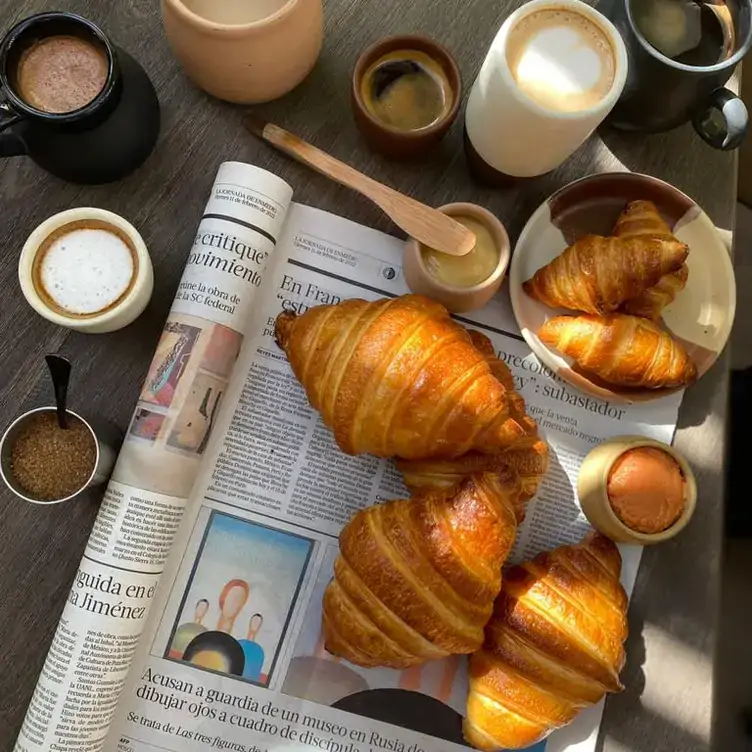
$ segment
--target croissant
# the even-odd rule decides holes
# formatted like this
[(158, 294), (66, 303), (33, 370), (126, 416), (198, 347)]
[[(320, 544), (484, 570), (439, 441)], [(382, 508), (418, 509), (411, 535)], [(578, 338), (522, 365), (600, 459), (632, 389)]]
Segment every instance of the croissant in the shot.
[(472, 452), (453, 460), (398, 460), (396, 464), (402, 474), (406, 486), (412, 493), (427, 489), (452, 489), (473, 473), (492, 473), (497, 474), (502, 485), (508, 488), (508, 493), (516, 510), (518, 522), (524, 520), (525, 506), (536, 494), (548, 467), (548, 443), (539, 439), (533, 446), (520, 449), (508, 450), (498, 455), (487, 455), (476, 452)]
[(406, 486), (412, 491), (428, 488), (451, 489), (472, 473), (489, 472), (503, 474), (505, 483), (515, 482), (516, 490), (512, 493), (518, 513), (518, 522), (524, 518), (524, 504), (534, 497), (548, 464), (548, 445), (538, 437), (537, 424), (525, 413), (525, 401), (516, 391), (512, 373), (503, 361), (497, 358), (491, 342), (488, 337), (475, 330), (468, 330), (474, 345), (487, 358), (493, 374), (508, 390), (511, 420), (517, 422), (518, 436), (513, 445), (502, 453), (490, 454), (471, 452), (455, 459), (397, 460), (397, 467), (402, 473)]
[[(685, 262), (676, 272), (662, 276), (656, 285), (648, 289), (636, 297), (626, 302), (621, 308), (623, 312), (659, 321), (662, 309), (671, 303), (686, 285), (689, 270)], [(656, 206), (651, 201), (634, 201), (627, 206), (618, 219), (614, 231), (614, 236), (622, 238), (649, 237), (671, 240), (676, 240), (670, 227), (661, 216)]]
[(662, 276), (656, 286), (650, 288), (640, 295), (624, 304), (621, 309), (625, 313), (650, 319), (654, 321), (660, 321), (662, 310), (672, 302), (685, 287), (688, 279), (689, 271), (687, 265), (683, 264), (677, 272)]
[(597, 314), (613, 312), (628, 300), (636, 297), (657, 283), (664, 275), (678, 270), (686, 258), (689, 248), (679, 241), (648, 237), (626, 238), (607, 238), (593, 235), (581, 238), (551, 262), (537, 271), (534, 276), (522, 285), (527, 294), (546, 305)]
[(669, 225), (663, 218), (654, 203), (646, 200), (638, 200), (629, 203), (619, 216), (613, 231), (613, 235), (620, 238), (651, 237), (667, 240), (676, 240)]
[(613, 314), (606, 317), (583, 315), (575, 317), (561, 316), (550, 319), (539, 330), (538, 335), (542, 342), (557, 349), (574, 360), (578, 368), (612, 384), (630, 387), (660, 388), (685, 386), (697, 378), (697, 369), (684, 348), (667, 333), (647, 319), (621, 314)]
[(492, 375), (506, 388), (509, 403), (510, 419), (507, 423), (507, 430), (515, 436), (514, 441), (509, 445), (509, 449), (531, 447), (538, 438), (538, 428), (534, 420), (527, 415), (525, 401), (517, 391), (511, 371), (505, 363), (497, 357), (489, 338), (476, 330), (468, 330), (472, 341), (480, 353), (485, 356), (490, 367)]
[(390, 501), (359, 511), (340, 533), (340, 553), (334, 564), (334, 577), (325, 590), (323, 602), (323, 629), (327, 651), (362, 666), (402, 668), (455, 654), (467, 654), (479, 649), (501, 582), (501, 567), (513, 545), (517, 528), (514, 506), (497, 476), (489, 474), (469, 477), (451, 495), (440, 491), (419, 493), (410, 500)]
[(406, 458), (457, 457), (473, 449), (483, 452), (498, 452), (513, 444), (522, 432), (516, 420), (510, 420), (508, 392), (492, 373), (486, 358), (477, 350), (466, 330), (451, 319), (445, 307), (422, 296), (408, 295), (397, 299), (372, 302), (353, 299), (334, 305), (313, 307), (301, 316), (284, 311), (277, 317), (275, 334), (311, 404), (319, 411), (325, 424), (332, 429), (338, 446), (348, 454), (370, 453), (382, 457), (398, 456)]
[(471, 657), (469, 669), (469, 694), (463, 730), (466, 740), (481, 750), (519, 749), (535, 743), (573, 719), (583, 708), (596, 703), (607, 693), (623, 690), (619, 677), (625, 658), (623, 643), (627, 636), (627, 597), (620, 583), (621, 558), (615, 543), (598, 534), (590, 534), (577, 546), (565, 546), (539, 555), (523, 565), (508, 570), (491, 619), (486, 628), (483, 648)]

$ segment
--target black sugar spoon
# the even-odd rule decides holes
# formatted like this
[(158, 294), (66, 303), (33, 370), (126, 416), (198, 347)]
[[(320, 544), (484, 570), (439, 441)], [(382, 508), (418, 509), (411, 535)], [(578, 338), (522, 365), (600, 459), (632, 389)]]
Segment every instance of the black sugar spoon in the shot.
[(67, 403), (67, 395), (71, 371), (71, 364), (69, 360), (57, 354), (49, 354), (44, 357), (49, 369), (53, 384), (55, 396), (58, 423), (60, 428), (64, 430), (68, 428), (66, 407)]

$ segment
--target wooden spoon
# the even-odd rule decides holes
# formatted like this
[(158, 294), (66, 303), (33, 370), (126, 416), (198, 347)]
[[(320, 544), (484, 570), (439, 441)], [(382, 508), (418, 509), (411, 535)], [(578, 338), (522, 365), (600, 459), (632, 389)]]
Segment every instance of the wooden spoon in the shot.
[(476, 241), (474, 234), (462, 225), (448, 216), (372, 179), (278, 126), (260, 119), (251, 114), (245, 114), (243, 121), (245, 127), (254, 135), (295, 159), (336, 182), (352, 189), (374, 202), (405, 232), (426, 246), (449, 255), (464, 256), (474, 248)]

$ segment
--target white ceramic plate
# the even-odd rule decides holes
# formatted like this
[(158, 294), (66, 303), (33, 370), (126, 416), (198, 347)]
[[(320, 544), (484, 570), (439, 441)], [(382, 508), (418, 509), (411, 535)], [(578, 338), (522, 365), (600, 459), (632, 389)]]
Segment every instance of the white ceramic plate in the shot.
[(586, 392), (605, 399), (632, 402), (649, 400), (664, 396), (676, 390), (629, 389), (607, 384), (572, 368), (572, 361), (542, 343), (536, 334), (548, 318), (574, 312), (549, 308), (524, 294), (521, 284), (580, 237), (587, 234), (610, 235), (620, 213), (629, 201), (642, 200), (652, 201), (672, 228), (675, 236), (690, 247), (688, 259), (689, 276), (686, 287), (663, 312), (663, 326), (686, 347), (701, 376), (713, 365), (728, 340), (734, 319), (736, 298), (734, 274), (729, 252), (711, 220), (694, 201), (673, 186), (650, 176), (630, 173), (606, 173), (583, 178), (560, 189), (536, 210), (521, 233), (512, 258), (509, 279), (512, 307), (523, 336), (538, 358), (562, 378)]

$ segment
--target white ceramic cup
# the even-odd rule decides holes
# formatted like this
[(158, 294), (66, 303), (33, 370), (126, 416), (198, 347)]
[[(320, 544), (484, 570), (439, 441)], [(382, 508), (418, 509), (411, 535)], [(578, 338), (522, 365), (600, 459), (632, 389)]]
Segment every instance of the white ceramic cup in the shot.
[[(562, 164), (596, 129), (618, 101), (626, 82), (628, 63), (626, 48), (620, 35), (612, 23), (597, 11), (579, 0), (531, 0), (508, 17), (494, 39), (470, 92), (466, 110), (466, 136), (478, 157), (502, 177), (533, 177), (547, 173)], [(548, 9), (570, 10), (594, 22), (608, 36), (615, 58), (615, 76), (611, 88), (604, 98), (592, 107), (573, 112), (554, 111), (543, 107), (522, 91), (512, 76), (507, 59), (507, 43), (510, 31), (523, 19), (532, 13)]]
[[(103, 333), (115, 331), (129, 325), (143, 312), (151, 297), (153, 289), (153, 268), (148, 250), (141, 236), (134, 226), (117, 214), (106, 210), (90, 207), (82, 207), (61, 212), (49, 218), (37, 227), (28, 238), (20, 255), (18, 271), (21, 288), (26, 300), (41, 316), (61, 326), (87, 333)], [(127, 236), (135, 253), (137, 261), (135, 272), (135, 278), (123, 298), (102, 312), (83, 316), (64, 315), (47, 304), (36, 288), (33, 272), (34, 262), (40, 247), (51, 234), (69, 223), (90, 220), (111, 225)]]

